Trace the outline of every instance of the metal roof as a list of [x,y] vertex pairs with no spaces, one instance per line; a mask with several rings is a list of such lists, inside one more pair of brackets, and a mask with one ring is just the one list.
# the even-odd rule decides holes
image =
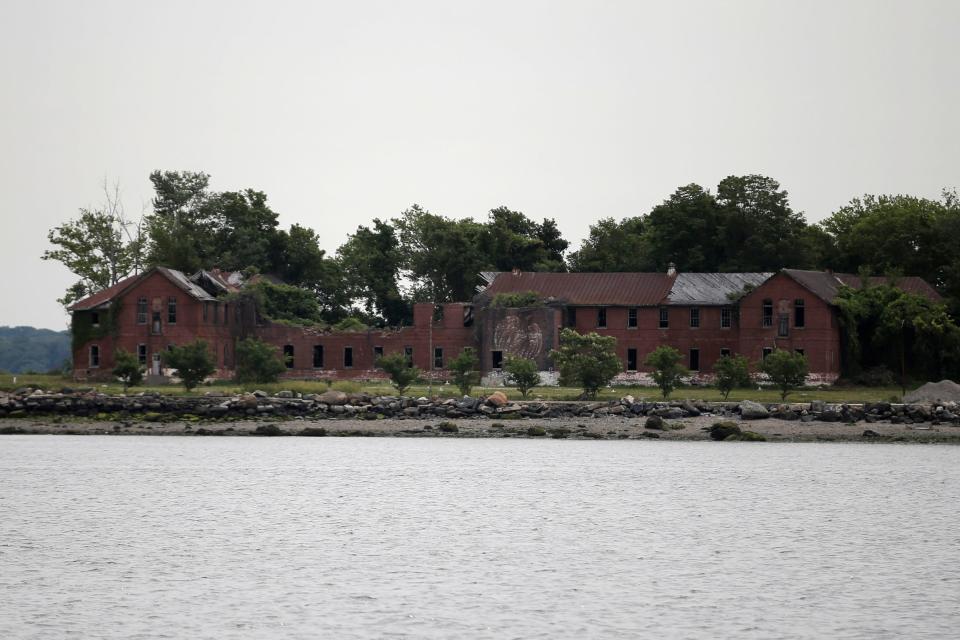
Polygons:
[[75,303],[68,308],[69,311],[84,311],[107,305],[128,289],[155,272],[160,273],[193,297],[202,301],[213,301],[217,299],[193,282],[182,272],[164,267],[156,267],[143,273],[127,277],[116,284],[108,288],[91,295]]
[[[840,287],[845,285],[854,288],[861,288],[864,282],[860,275],[791,269],[784,269],[783,272],[826,302],[831,303],[835,299]],[[923,296],[935,302],[941,301],[942,297],[933,287],[922,278],[914,276],[902,277],[893,280],[880,276],[872,276],[867,279],[868,286],[882,285],[892,282],[897,288],[909,293]]]
[[675,278],[664,273],[563,273],[541,272],[500,272],[480,295],[491,298],[498,293],[520,293],[528,291],[535,291],[545,298],[550,298],[572,305],[654,306],[660,304],[668,294]]
[[679,273],[667,298],[667,304],[674,305],[728,305],[734,303],[741,295],[764,282],[771,277],[774,273],[760,272],[749,272],[745,273]]

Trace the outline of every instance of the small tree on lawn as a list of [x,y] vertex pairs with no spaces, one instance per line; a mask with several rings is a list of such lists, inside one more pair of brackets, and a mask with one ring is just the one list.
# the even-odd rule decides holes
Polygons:
[[259,384],[276,382],[281,374],[286,368],[275,347],[256,338],[248,338],[238,342],[235,353],[236,359],[236,369],[235,380],[243,384]]
[[479,367],[479,359],[474,348],[468,347],[463,349],[459,355],[448,363],[448,367],[452,372],[452,381],[458,388],[462,395],[469,395],[472,387],[478,384],[480,380]]
[[585,396],[594,397],[600,389],[611,381],[621,371],[621,363],[615,352],[616,339],[610,336],[601,336],[596,333],[580,334],[571,329],[563,329],[560,338],[560,349],[550,351],[550,356],[560,373],[560,383],[565,386],[578,386],[582,388]]
[[421,376],[421,372],[417,367],[412,367],[410,362],[404,354],[400,353],[396,353],[378,358],[376,366],[382,369],[390,376],[391,382],[396,388],[400,396]]
[[115,365],[112,372],[122,383],[125,394],[129,387],[138,385],[142,382],[144,369],[140,364],[137,357],[131,353],[121,348],[114,350],[114,359]]
[[505,364],[504,369],[506,373],[506,382],[519,390],[525,399],[529,391],[539,385],[541,381],[538,367],[535,361],[531,359],[520,357],[508,357]]
[[732,356],[728,355],[721,356],[714,365],[714,371],[716,378],[716,386],[726,401],[730,393],[734,388],[750,386],[751,382],[749,370],[749,362],[745,356],[737,354]]
[[216,370],[215,362],[206,342],[200,338],[195,341],[172,349],[166,354],[166,362],[168,366],[176,370],[178,375],[181,379],[186,390],[190,391]]
[[790,391],[794,388],[804,384],[808,371],[808,363],[805,355],[787,350],[776,349],[759,363],[759,370],[768,375],[781,394],[781,399],[785,400]]
[[648,354],[645,360],[645,364],[653,368],[652,377],[661,391],[664,398],[668,398],[670,394],[679,384],[682,377],[689,374],[688,370],[680,364],[683,358],[682,354],[672,347],[663,345]]

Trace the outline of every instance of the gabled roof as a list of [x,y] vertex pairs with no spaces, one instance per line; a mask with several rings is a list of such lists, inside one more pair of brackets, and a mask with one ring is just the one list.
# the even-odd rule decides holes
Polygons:
[[90,310],[99,307],[108,303],[121,292],[131,285],[140,280],[145,274],[137,274],[123,279],[111,286],[76,302],[68,307],[68,311],[79,311]]
[[[826,302],[831,304],[836,297],[841,286],[848,286],[854,288],[861,288],[864,280],[859,275],[791,269],[783,269],[785,274]],[[935,302],[940,302],[943,298],[933,287],[922,278],[914,276],[899,277],[892,281],[894,286],[905,292],[923,296]],[[883,285],[892,282],[889,278],[878,276],[872,276],[866,279],[869,286]]]
[[542,272],[501,272],[496,274],[489,286],[480,294],[490,298],[499,293],[520,293],[533,290],[546,298],[552,298],[570,305],[652,306],[660,304],[668,294],[675,278],[664,273],[564,273]]
[[740,296],[769,279],[774,274],[767,272],[747,272],[745,273],[679,273],[667,297],[667,304],[674,305],[726,305],[735,303]]
[[82,311],[92,309],[106,305],[135,285],[144,280],[154,273],[159,273],[189,294],[193,298],[203,301],[212,301],[217,299],[193,282],[184,274],[180,271],[163,267],[155,267],[143,273],[126,278],[108,288],[91,295],[75,303],[68,308],[69,311]]

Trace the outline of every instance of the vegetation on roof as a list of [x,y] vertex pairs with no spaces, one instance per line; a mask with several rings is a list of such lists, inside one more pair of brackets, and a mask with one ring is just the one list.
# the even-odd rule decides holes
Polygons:
[[543,301],[538,293],[534,291],[527,291],[525,292],[504,292],[495,294],[491,301],[491,306],[503,308],[525,308],[543,306]]

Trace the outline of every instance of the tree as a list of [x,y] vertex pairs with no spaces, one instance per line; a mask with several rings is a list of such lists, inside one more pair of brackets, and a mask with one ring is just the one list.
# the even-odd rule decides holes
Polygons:
[[479,363],[479,359],[475,350],[471,347],[465,347],[457,357],[451,360],[448,364],[448,368],[452,373],[452,380],[459,390],[462,395],[469,396],[471,389],[480,382]]
[[674,263],[680,271],[701,272],[717,271],[727,249],[722,237],[721,229],[723,218],[721,209],[715,197],[707,190],[696,184],[690,184],[679,188],[666,200],[652,210],[646,219],[645,231],[647,239],[648,255],[658,271],[664,271],[669,263]]
[[728,399],[730,393],[734,388],[750,386],[751,380],[749,366],[749,362],[745,356],[737,354],[732,356],[728,355],[721,356],[714,365],[714,371],[716,378],[716,385],[724,400]]
[[150,264],[165,266],[189,273],[212,265],[217,251],[216,234],[218,222],[216,201],[209,192],[209,175],[203,172],[177,171],[153,171],[149,177],[154,186],[153,213],[146,218],[146,225],[149,237],[148,258]]
[[652,270],[654,266],[649,257],[648,239],[645,234],[646,224],[644,217],[623,218],[619,223],[612,218],[604,218],[591,225],[588,238],[583,241],[578,251],[569,255],[568,260],[571,271],[584,272],[640,272]]
[[781,399],[785,401],[787,396],[792,389],[803,384],[808,373],[808,364],[805,355],[787,350],[775,349],[760,362],[759,369],[768,376],[781,393]]
[[594,397],[601,387],[609,383],[621,370],[621,363],[615,352],[616,340],[613,336],[602,336],[596,333],[580,334],[571,329],[563,329],[560,336],[560,349],[550,351],[550,356],[560,373],[560,384],[567,386],[578,386],[582,388],[585,396]]
[[390,355],[382,356],[377,359],[376,366],[382,369],[390,376],[391,382],[401,396],[421,375],[421,370],[413,366],[409,359],[403,353],[395,353]]
[[509,271],[516,268],[526,271],[565,271],[563,253],[570,244],[562,238],[554,220],[545,218],[542,224],[537,224],[521,212],[513,211],[503,205],[490,211],[486,224],[482,225],[481,233],[484,256],[494,270]]
[[132,222],[126,217],[120,198],[119,187],[115,185],[112,191],[104,184],[105,203],[98,209],[80,209],[80,216],[48,231],[48,240],[57,248],[45,251],[41,259],[59,261],[79,278],[58,301],[65,306],[115,284],[128,275],[139,272],[142,265],[143,241],[140,224]]
[[114,352],[114,361],[115,365],[112,372],[122,383],[124,394],[129,387],[138,385],[142,382],[144,369],[140,364],[137,356],[121,348],[117,348]]
[[648,354],[644,361],[646,365],[652,367],[652,377],[661,391],[665,399],[669,397],[670,393],[678,386],[683,376],[689,375],[689,371],[680,364],[683,358],[682,353],[670,346],[663,345]]
[[372,229],[361,225],[338,250],[338,260],[343,272],[345,284],[350,298],[359,301],[370,316],[376,312],[387,325],[398,325],[409,323],[412,318],[412,309],[409,303],[401,296],[398,285],[403,256],[396,231],[390,223],[375,218]]
[[276,382],[280,374],[284,372],[286,368],[284,363],[279,356],[275,347],[256,338],[248,338],[238,342],[235,350],[236,362],[236,370],[235,377],[236,381],[242,384],[258,384]]
[[197,338],[194,342],[172,348],[166,355],[166,362],[168,366],[176,370],[177,374],[181,379],[186,390],[189,391],[193,389],[207,377],[216,371],[215,361],[206,341]]
[[506,379],[507,383],[515,387],[520,391],[523,398],[526,398],[529,391],[540,384],[541,378],[537,364],[534,360],[528,358],[518,357],[507,357],[504,368],[506,375]]

